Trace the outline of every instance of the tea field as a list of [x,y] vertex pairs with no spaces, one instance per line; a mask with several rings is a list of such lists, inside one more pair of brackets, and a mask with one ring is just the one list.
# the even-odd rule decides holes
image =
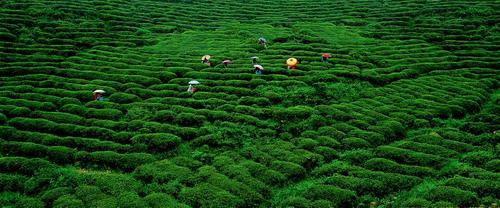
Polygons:
[[[500,3],[496,0],[248,0],[0,0],[0,206],[6,207],[323,207],[498,207],[500,202]],[[105,90],[104,101],[94,101],[93,90]],[[299,61],[295,69],[287,69],[286,60],[293,57]],[[263,75],[255,74],[252,59],[256,55]],[[195,93],[188,92],[188,81],[200,81]],[[211,67],[200,62],[203,55],[211,55]],[[322,61],[322,54],[331,54],[327,62]],[[257,41],[265,37],[267,49]],[[225,60],[232,60],[226,68],[221,63]]]

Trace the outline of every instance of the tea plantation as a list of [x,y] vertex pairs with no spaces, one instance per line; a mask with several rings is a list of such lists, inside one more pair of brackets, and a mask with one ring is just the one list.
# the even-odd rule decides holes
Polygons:
[[[500,3],[496,0],[263,0],[256,1],[224,0],[0,0],[0,207],[297,207],[499,207],[500,201]],[[94,101],[93,90],[105,90],[104,101]],[[295,69],[287,69],[286,60],[293,57],[299,61]],[[252,59],[256,55],[263,75],[256,75]],[[199,80],[195,93],[188,92],[188,81]],[[211,55],[211,66],[200,62],[203,55]],[[267,39],[266,47],[258,42],[259,37]],[[322,60],[322,54],[331,54],[327,63]],[[220,63],[225,60],[232,60],[226,68]]]

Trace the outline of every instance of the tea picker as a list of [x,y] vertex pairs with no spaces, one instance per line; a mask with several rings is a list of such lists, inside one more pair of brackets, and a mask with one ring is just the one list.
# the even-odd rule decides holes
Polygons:
[[260,44],[262,44],[267,50],[266,39],[265,38],[260,38],[258,39]]
[[193,93],[194,93],[198,90],[192,85],[200,84],[201,83],[195,80],[191,80],[193,81],[188,82],[189,86],[187,91]]
[[222,63],[224,68],[227,68],[229,63],[231,63],[231,61],[229,60],[224,60]]
[[259,58],[255,56],[250,58],[252,59],[252,64],[257,64],[257,61]]
[[326,63],[328,63],[328,58],[332,57],[331,56],[330,54],[323,54],[322,57],[322,61]]
[[255,69],[255,73],[258,75],[262,75],[262,71],[260,71],[264,69],[263,68],[261,65],[254,65]]
[[97,90],[93,91],[94,96],[93,97],[95,101],[100,100],[98,101],[103,101],[104,99],[103,94],[106,92],[103,90]]
[[297,66],[298,60],[294,58],[289,58],[286,62],[287,67],[288,65],[287,69],[295,69],[296,64]]
[[202,57],[201,62],[201,63],[206,64],[210,66],[211,66],[211,63],[209,61],[211,57],[210,55],[206,55]]

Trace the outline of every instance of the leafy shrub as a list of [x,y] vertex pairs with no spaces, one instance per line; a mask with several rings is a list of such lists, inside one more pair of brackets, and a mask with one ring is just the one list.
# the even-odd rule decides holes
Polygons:
[[4,124],[7,120],[8,119],[7,116],[3,115],[5,114],[0,113],[0,125]]
[[364,167],[365,167],[372,170],[376,170],[386,172],[388,172],[406,174],[412,175],[420,177],[426,177],[435,174],[434,170],[430,168],[418,166],[404,165],[399,164],[393,161],[381,158],[373,158],[364,162]]
[[374,179],[360,178],[348,176],[337,175],[326,178],[325,184],[334,185],[344,189],[356,191],[357,195],[368,195],[370,194],[378,196],[384,196],[387,192],[387,188],[384,183]]
[[73,194],[75,190],[71,187],[59,187],[57,188],[51,189],[41,193],[39,198],[49,206],[52,205],[52,202],[61,197],[61,196]]
[[283,161],[275,161],[270,164],[273,169],[282,173],[288,178],[292,180],[299,180],[305,176],[306,172],[305,168],[295,163]]
[[355,150],[345,151],[345,153],[340,156],[341,160],[349,162],[351,164],[355,165],[359,165],[363,163],[363,162],[367,160],[375,157],[375,154],[368,150],[362,149],[357,149]]
[[465,162],[471,165],[479,167],[483,167],[487,161],[490,161],[496,158],[495,155],[490,152],[486,151],[477,151],[475,152],[470,152],[466,154],[462,155],[461,161]]
[[425,199],[421,198],[410,198],[403,202],[402,202],[401,206],[404,207],[430,207],[432,203],[429,201]]
[[133,177],[146,183],[150,183],[154,182],[159,183],[165,183],[172,180],[187,181],[192,174],[192,171],[188,168],[179,166],[174,164],[167,160],[164,160],[142,165],[133,170]]
[[477,194],[469,191],[465,191],[458,188],[453,187],[449,186],[438,186],[425,195],[424,198],[434,202],[441,201],[448,201],[458,206],[466,207],[469,206],[474,206],[478,203],[478,198]]
[[498,198],[500,195],[500,182],[496,181],[482,180],[472,178],[460,177],[453,177],[455,178],[450,178],[445,181],[444,185],[448,186],[452,186],[463,190],[470,191],[477,193],[479,197],[485,197],[489,196]]
[[433,167],[444,161],[444,158],[434,155],[416,152],[409,150],[388,146],[380,146],[376,148],[375,147],[374,152],[377,156],[391,159],[399,163],[411,164],[415,165],[424,166],[429,166]]
[[181,201],[190,206],[195,207],[240,207],[244,205],[243,200],[228,192],[216,186],[212,185],[208,183],[197,183],[194,187],[190,188],[187,187],[182,189],[178,196]]
[[500,172],[500,159],[495,159],[490,161],[485,164],[485,169],[489,170],[493,172]]
[[85,205],[83,201],[78,199],[73,195],[65,195],[63,196],[62,196],[53,202],[53,206],[56,208],[72,208],[85,207]]
[[107,175],[102,175],[96,178],[95,181],[95,186],[96,186],[105,194],[114,195],[112,196],[117,196],[123,192],[138,192],[138,191],[141,186],[141,184],[132,177],[128,175],[116,174],[105,174]]
[[19,175],[13,175],[0,173],[0,191],[19,192],[23,192],[23,186],[27,179],[25,176]]
[[286,207],[303,208],[307,208],[311,206],[311,201],[303,197],[299,196],[290,196],[283,200],[282,205],[282,206]]
[[316,185],[311,188],[305,192],[306,198],[311,199],[318,200],[322,199],[323,200],[327,200],[335,203],[335,207],[354,207],[358,204],[358,199],[355,192],[348,190],[339,188],[339,187],[331,185]]
[[176,202],[174,198],[170,195],[163,193],[154,193],[147,195],[143,200],[151,207],[174,207],[176,206]]
[[45,203],[39,200],[40,199],[32,198],[26,198],[19,201],[15,204],[15,208],[41,208],[45,207]]
[[46,160],[37,158],[32,159],[28,159],[23,157],[4,157],[0,158],[0,169],[2,173],[9,173],[20,174],[28,176],[31,176],[37,172],[42,169],[52,169],[57,167],[57,166]]
[[117,199],[118,203],[118,207],[135,207],[139,208],[143,207],[145,208],[147,207],[147,203],[142,200],[142,199],[137,193],[133,192],[124,192],[118,196]]
[[91,167],[96,166],[102,168],[108,167],[111,168],[115,168],[127,171],[130,171],[141,165],[153,162],[155,159],[152,155],[143,153],[139,153],[121,154],[115,152],[107,151],[99,151],[88,153],[90,152],[81,151],[75,154],[75,160],[81,165],[85,167]]
[[129,103],[140,102],[142,101],[142,99],[136,95],[125,93],[119,92],[113,94],[109,97],[109,101],[121,104],[125,104]]
[[362,139],[353,137],[348,137],[350,138],[346,138],[342,139],[342,144],[344,148],[345,149],[349,150],[356,149],[362,149],[370,147],[371,145],[370,143]]
[[159,153],[172,150],[176,148],[182,141],[182,139],[176,135],[163,133],[155,133],[153,134],[141,134],[134,136],[131,140],[134,145],[138,145],[141,144],[146,145],[147,150],[154,152]]
[[366,178],[377,180],[383,182],[387,186],[390,191],[394,192],[398,192],[402,190],[408,190],[421,183],[423,179],[413,176],[404,175],[393,173],[387,173],[378,171],[360,170],[350,171],[350,175],[357,177]]
[[175,117],[174,122],[180,124],[184,126],[193,126],[201,124],[205,119],[206,121],[206,117],[200,115],[196,115],[191,113],[180,113]]

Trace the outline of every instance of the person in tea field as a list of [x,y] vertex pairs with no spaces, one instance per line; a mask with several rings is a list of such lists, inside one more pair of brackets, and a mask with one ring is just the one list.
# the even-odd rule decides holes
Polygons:
[[330,59],[331,55],[329,54],[323,54],[322,57],[322,61],[326,63],[330,62],[328,60],[329,57]]
[[257,64],[257,60],[260,58],[257,57],[251,57],[252,61],[252,64]]
[[260,65],[254,65],[255,69],[255,74],[260,75],[262,75],[262,71],[263,67]]
[[260,44],[262,44],[267,50],[266,39],[262,38],[261,38],[258,39]]
[[95,101],[103,101],[104,99],[103,94],[106,92],[103,90],[95,90],[94,92],[93,90],[93,95],[94,93],[93,97]]
[[222,63],[222,64],[224,68],[228,68],[228,64],[232,62],[229,60],[224,60]]
[[211,67],[211,64],[209,60],[210,60],[210,56],[208,55],[206,55],[202,57],[201,63],[206,64]]
[[188,92],[194,93],[195,90],[193,89],[195,89],[192,84],[190,84],[187,91]]

